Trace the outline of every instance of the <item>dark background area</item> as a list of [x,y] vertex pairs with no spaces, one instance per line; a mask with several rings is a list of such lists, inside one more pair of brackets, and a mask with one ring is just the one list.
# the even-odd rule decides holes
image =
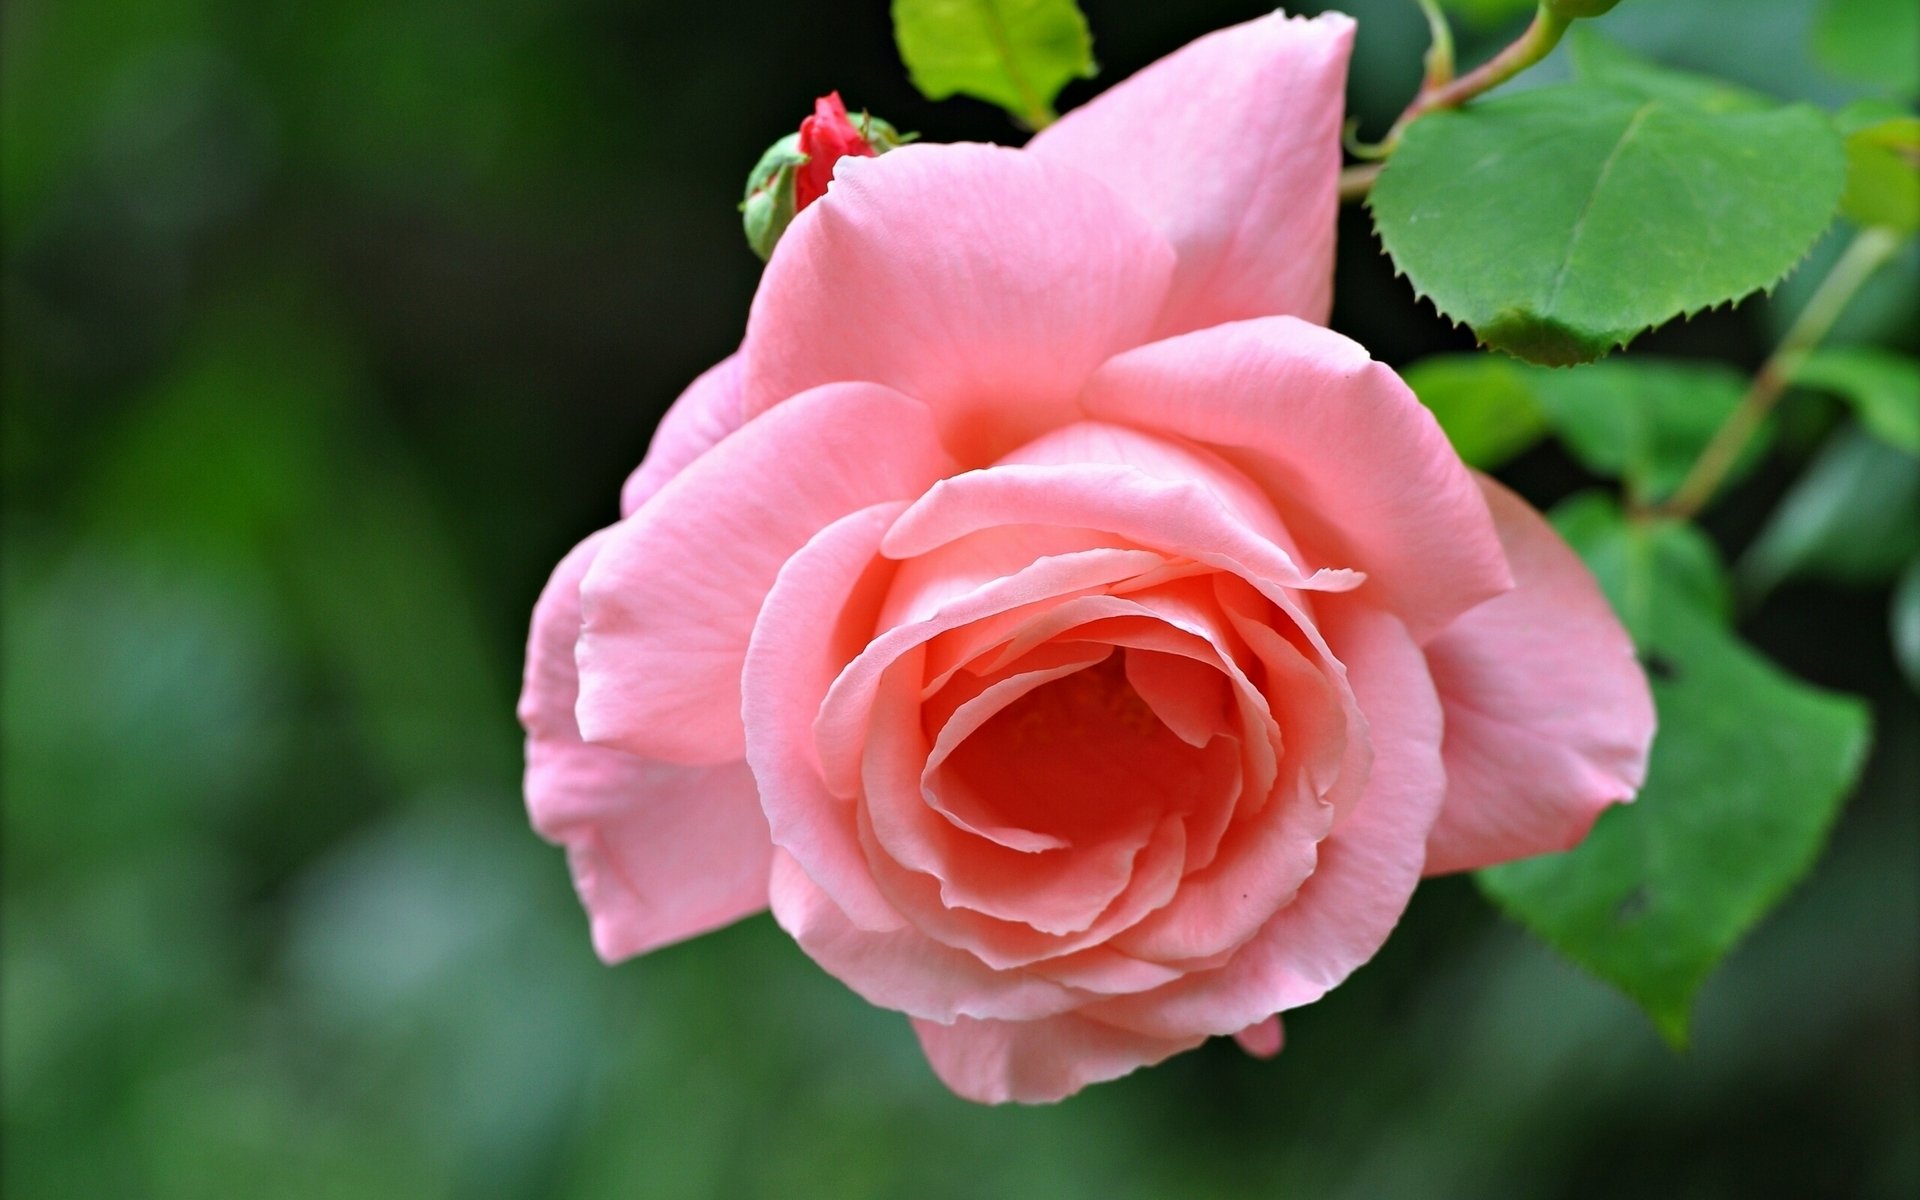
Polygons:
[[[1751,607],[1742,629],[1790,670],[1874,701],[1879,749],[1825,859],[1704,989],[1691,1051],[1672,1054],[1629,1003],[1496,916],[1465,878],[1427,883],[1383,955],[1320,1004],[1289,1016],[1286,1053],[1258,1064],[1223,1042],[1048,1109],[986,1109],[955,1100],[931,1076],[902,1017],[870,1008],[812,965],[765,917],[610,970],[594,960],[561,855],[525,828],[513,712],[527,612],[554,561],[615,512],[618,487],[679,387],[737,343],[758,273],[734,212],[746,168],[828,88],[931,140],[1018,137],[994,110],[918,98],[894,55],[885,3],[672,5],[646,0],[331,0],[290,6],[222,0],[11,0],[0,20],[4,346],[4,954],[0,1187],[8,1197],[1208,1197],[1911,1196],[1920,1191],[1920,717],[1887,656],[1885,588],[1794,582]],[[1854,94],[1807,52],[1811,0],[1628,0],[1600,29],[1666,61],[1718,70],[1773,93],[1833,104]],[[1347,212],[1334,324],[1394,364],[1471,344],[1396,282],[1358,211]],[[1085,0],[1104,74],[1068,91],[1070,105],[1208,29],[1259,14],[1258,2]],[[1353,105],[1376,135],[1417,83],[1425,27],[1406,0],[1360,1]],[[1799,277],[1777,293],[1658,333],[1639,350],[1757,363],[1807,288]],[[1711,530],[1737,554],[1833,416],[1800,397],[1775,460],[1714,513]],[[1912,249],[1854,309],[1838,337],[1913,342]],[[1592,482],[1549,446],[1505,474],[1543,506]],[[1496,23],[1461,28],[1467,58],[1494,45]]]

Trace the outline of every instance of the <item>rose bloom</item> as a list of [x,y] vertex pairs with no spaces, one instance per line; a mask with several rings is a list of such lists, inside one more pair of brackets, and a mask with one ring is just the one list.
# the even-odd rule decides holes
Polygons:
[[1317,999],[1380,949],[1420,878],[1568,848],[1642,781],[1654,713],[1629,641],[1586,570],[1535,510],[1469,469],[1400,378],[1328,329],[1344,75],[1353,23],[1270,16],[1202,38],[1066,116],[1022,148],[927,144],[838,161],[829,193],[798,215],[765,269],[740,350],[696,380],[668,413],[622,497],[623,518],[567,555],[535,608],[521,716],[529,735],[526,792],[535,827],[566,848],[600,956],[618,961],[768,908],[806,953],[871,1003],[906,1012],[940,1078],[975,1101],[1049,1101],[1226,1034],[1260,1054],[1279,1049],[1278,1013]]

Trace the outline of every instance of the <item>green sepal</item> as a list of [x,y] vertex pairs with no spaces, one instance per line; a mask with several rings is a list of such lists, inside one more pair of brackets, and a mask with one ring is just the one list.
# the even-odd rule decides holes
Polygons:
[[799,151],[799,133],[784,135],[765,151],[750,173],[740,208],[743,215],[743,227],[749,244],[763,262],[770,258],[773,248],[797,213],[797,169],[809,161],[809,156]]
[[890,123],[863,110],[857,115],[850,114],[851,121],[877,156],[918,140],[918,132],[899,133]]

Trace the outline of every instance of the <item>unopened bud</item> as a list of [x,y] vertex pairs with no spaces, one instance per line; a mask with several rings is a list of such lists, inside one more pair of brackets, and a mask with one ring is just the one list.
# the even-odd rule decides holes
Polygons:
[[875,156],[912,140],[897,133],[890,124],[862,112],[858,118],[850,117],[837,91],[816,100],[814,113],[803,120],[798,131],[781,138],[765,152],[750,174],[742,206],[743,222],[749,245],[765,261],[797,213],[826,193],[836,163],[840,158]]

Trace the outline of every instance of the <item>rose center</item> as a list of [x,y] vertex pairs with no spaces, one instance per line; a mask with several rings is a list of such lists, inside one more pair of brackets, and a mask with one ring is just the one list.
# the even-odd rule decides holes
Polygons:
[[1188,744],[1172,733],[1127,680],[1125,651],[1117,651],[1099,663],[1029,691],[999,711],[956,748],[945,765],[999,822],[1077,843],[1095,842],[1172,811],[1192,811],[1206,780],[1205,749]]

